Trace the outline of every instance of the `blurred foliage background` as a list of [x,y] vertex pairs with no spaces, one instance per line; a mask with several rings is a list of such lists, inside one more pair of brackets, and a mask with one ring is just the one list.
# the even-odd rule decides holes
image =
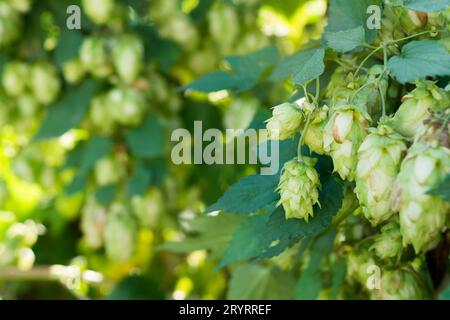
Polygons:
[[[255,171],[256,166],[236,165],[215,166],[197,165],[174,166],[170,160],[170,133],[177,128],[186,128],[192,132],[194,120],[203,120],[203,128],[261,128],[270,113],[268,108],[289,99],[291,88],[279,83],[259,82],[249,91],[238,96],[224,90],[209,94],[192,91],[185,93],[179,89],[204,74],[218,69],[229,70],[225,57],[247,54],[274,45],[278,52],[268,50],[273,57],[291,54],[310,39],[319,37],[324,24],[327,5],[325,0],[85,0],[0,0],[0,299],[212,299],[229,297],[284,298],[283,290],[276,291],[277,297],[265,296],[261,288],[271,269],[265,269],[255,264],[237,270],[215,269],[217,261],[240,217],[210,220],[201,213],[239,178]],[[74,4],[81,8],[81,29],[68,30],[67,23],[76,12],[67,9]],[[248,284],[246,293],[239,289],[239,277],[254,274],[254,282]],[[290,281],[284,274],[275,274],[277,287]],[[241,79],[244,85],[252,81],[255,73]],[[275,263],[281,267],[285,257],[280,256]],[[186,235],[201,233],[201,237],[190,238]]]

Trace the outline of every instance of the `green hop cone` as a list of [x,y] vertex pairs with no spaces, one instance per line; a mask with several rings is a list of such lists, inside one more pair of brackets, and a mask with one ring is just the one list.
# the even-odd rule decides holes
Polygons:
[[105,229],[105,247],[108,258],[115,262],[126,262],[131,258],[135,250],[136,244],[137,225],[131,213],[122,205],[117,203],[112,205],[110,212],[108,214]]
[[403,156],[407,148],[400,135],[396,134],[389,126],[382,124],[376,129],[372,129],[370,134],[366,137],[359,149],[355,180],[356,184],[355,193],[357,194],[361,207],[366,218],[375,226],[388,219],[394,214],[391,197],[393,188],[393,184],[397,176]]
[[103,206],[98,205],[94,197],[88,199],[86,204],[82,210],[81,217],[81,230],[83,234],[83,238],[86,245],[90,248],[94,249],[98,249],[103,246],[104,238],[104,232],[106,221],[106,210]]
[[30,82],[30,86],[31,90],[37,101],[43,104],[49,104],[55,101],[60,91],[61,85],[60,80],[58,76],[57,70],[52,64],[45,62],[40,62],[33,65],[31,69]]
[[144,47],[142,41],[138,37],[131,35],[122,35],[116,39],[113,49],[113,63],[116,70],[120,78],[126,83],[130,83],[134,81],[137,77],[141,69],[143,60],[144,51]]
[[8,3],[4,2],[0,2],[0,48],[9,45],[13,42],[18,39],[21,33],[22,25],[21,17],[18,11],[17,11]]
[[97,96],[92,99],[90,108],[89,109],[89,118],[93,127],[99,131],[103,134],[107,135],[111,135],[114,131],[116,127],[116,123],[111,113],[111,105],[109,104],[108,95],[102,94]]
[[336,108],[327,123],[324,129],[323,141],[324,149],[333,159],[334,171],[338,173],[342,179],[354,180],[357,162],[357,153],[359,148],[366,136],[370,119],[369,115],[355,106],[351,105],[346,105]]
[[110,19],[114,11],[114,0],[82,0],[82,5],[83,9],[86,14],[94,23],[99,24],[103,24],[107,23]]
[[348,277],[351,281],[355,281],[365,288],[367,288],[369,278],[372,274],[371,267],[376,266],[376,262],[374,257],[370,251],[366,243],[362,243],[359,247],[351,251],[347,256],[347,273]]
[[445,230],[447,217],[450,209],[449,203],[439,197],[427,194],[428,191],[442,181],[450,172],[450,150],[445,147],[419,140],[413,144],[409,151],[408,155],[403,162],[395,184],[393,193],[394,207],[399,212],[401,229],[404,245],[412,244],[417,253],[426,251],[436,246],[441,237],[441,232]]
[[288,162],[284,165],[278,188],[280,195],[280,200],[277,205],[283,205],[287,219],[292,218],[304,219],[308,221],[309,217],[312,217],[314,212],[313,207],[315,204],[319,204],[319,190],[321,186],[318,174],[314,167],[317,159],[306,157],[305,157],[300,161],[296,159]]
[[143,196],[134,196],[131,201],[133,211],[137,218],[141,227],[152,227],[156,226],[159,217],[162,213],[164,209],[164,199],[163,195],[159,189],[153,187]]
[[409,268],[402,268],[398,269],[382,271],[380,285],[380,289],[371,291],[372,295],[372,299],[383,300],[420,300],[429,298],[429,294],[425,286],[425,280],[420,274]]
[[64,78],[68,83],[73,84],[80,82],[85,75],[85,70],[83,65],[80,59],[79,58],[75,58],[63,64],[63,74]]
[[404,96],[402,100],[403,102],[397,111],[393,119],[393,128],[404,136],[412,138],[417,136],[423,133],[425,127],[424,122],[430,115],[430,111],[438,111],[450,107],[450,94],[444,90],[438,87],[432,81],[423,81],[416,84],[416,88],[410,93]]
[[105,157],[96,162],[94,173],[95,178],[96,182],[99,186],[104,186],[113,184],[118,182],[124,175],[124,169],[122,165],[117,158],[109,157]]
[[9,3],[15,10],[19,12],[24,13],[28,12],[31,8],[32,4],[32,0],[10,0]]
[[2,77],[2,84],[5,91],[8,95],[13,96],[19,96],[25,91],[27,84],[25,80],[28,78],[30,70],[26,64],[22,62],[14,61],[16,62],[11,62],[5,65]]
[[84,40],[81,46],[80,51],[80,60],[85,70],[89,71],[92,74],[97,77],[102,78],[107,76],[111,74],[112,68],[110,64],[109,57],[106,47],[106,39],[98,37],[89,37]]
[[35,116],[39,109],[39,104],[36,100],[34,96],[28,93],[24,93],[16,98],[16,102],[20,115],[24,117],[25,118],[30,118],[34,116]]
[[298,105],[293,103],[284,103],[274,107],[272,113],[272,117],[268,120],[266,125],[268,132],[270,138],[276,140],[284,140],[294,136],[299,130],[303,122],[304,118],[302,113]]
[[385,225],[381,228],[381,232],[375,239],[374,243],[371,248],[380,259],[385,259],[398,257],[403,249],[402,242],[402,237],[399,224],[395,221],[390,221]]
[[146,103],[145,96],[136,88],[121,87],[112,89],[108,94],[108,100],[110,107],[111,113],[116,122],[125,125],[136,125],[141,122],[143,114],[146,108]]
[[305,132],[304,137],[304,142],[312,152],[314,152],[317,154],[323,155],[325,152],[323,145],[323,132],[328,116],[329,109],[326,105],[324,107],[314,110],[311,118],[311,122],[308,128]]

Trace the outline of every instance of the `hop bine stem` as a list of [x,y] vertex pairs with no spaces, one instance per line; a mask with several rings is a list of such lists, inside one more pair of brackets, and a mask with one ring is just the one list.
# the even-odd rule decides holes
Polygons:
[[[303,157],[302,155],[301,148],[304,142],[305,136],[309,128],[311,122],[312,114],[315,110],[311,110],[308,114],[306,122],[304,129],[301,134],[297,149],[297,157],[299,162],[303,162]],[[317,78],[316,79],[316,91],[315,96],[313,101],[314,109],[318,105],[318,101],[320,94],[320,81],[319,77]],[[305,98],[308,104],[310,104],[309,95],[307,91],[307,87],[308,83],[306,83],[305,86],[302,86],[305,94]]]

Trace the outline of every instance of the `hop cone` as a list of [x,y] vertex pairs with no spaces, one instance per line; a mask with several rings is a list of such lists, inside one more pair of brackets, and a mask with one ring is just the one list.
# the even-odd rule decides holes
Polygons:
[[298,104],[288,103],[284,103],[274,107],[272,113],[272,117],[267,122],[267,127],[268,133],[270,138],[275,139],[284,140],[291,137],[295,135],[300,128],[302,124],[304,118],[302,113],[299,108]]
[[324,105],[324,107],[314,110],[311,118],[311,122],[309,128],[305,131],[304,138],[304,143],[308,146],[311,151],[321,155],[325,153],[323,145],[323,132],[326,122],[328,115],[328,107]]
[[394,129],[406,137],[413,137],[421,134],[424,130],[424,122],[430,115],[429,110],[436,111],[443,110],[450,106],[450,95],[444,90],[436,86],[433,82],[427,81],[417,83],[417,88],[410,93],[403,97],[403,102],[393,118],[393,125]]
[[358,161],[355,180],[356,184],[355,190],[361,205],[365,217],[375,226],[391,217],[393,213],[391,197],[394,182],[398,173],[403,155],[407,149],[402,137],[394,133],[392,129],[385,125],[380,125],[379,129],[373,129],[373,132],[367,136],[358,151]]
[[54,101],[57,97],[60,91],[61,85],[56,68],[51,64],[43,62],[39,62],[32,66],[30,73],[30,88],[32,92],[35,97],[39,102],[44,104],[48,104]]
[[429,295],[425,287],[423,277],[418,273],[413,270],[402,269],[386,270],[382,272],[381,281],[381,288],[378,290],[373,290],[373,294],[372,298],[382,300],[414,300],[427,299]]
[[402,237],[399,224],[395,221],[392,221],[385,225],[381,229],[381,233],[375,238],[375,242],[371,248],[379,258],[384,259],[397,257],[401,253],[402,249]]
[[141,69],[144,51],[144,46],[139,38],[131,35],[122,35],[116,39],[115,45],[113,49],[113,63],[119,76],[124,82],[129,83],[133,82],[137,77]]
[[356,166],[357,162],[357,152],[360,146],[367,134],[368,121],[370,118],[367,113],[352,105],[347,105],[337,108],[328,121],[324,129],[324,134],[323,138],[324,150],[329,153],[333,160],[334,168],[335,172],[338,172],[341,178],[353,181],[355,177]]
[[362,246],[353,251],[348,254],[347,259],[347,274],[349,278],[365,287],[368,279],[371,274],[370,271],[370,267],[376,264],[375,260],[368,247],[364,244]]
[[105,229],[105,244],[107,256],[113,261],[122,262],[129,260],[133,253],[135,248],[135,239],[137,231],[136,223],[131,214],[120,204],[114,204],[109,212]]
[[428,191],[442,181],[450,172],[450,150],[437,144],[419,140],[410,148],[409,153],[402,165],[395,184],[393,196],[394,202],[394,208],[399,211],[401,231],[403,236],[403,245],[412,244],[416,252],[426,251],[432,248],[439,242],[441,233],[446,228],[446,222],[450,207],[449,203],[438,197],[427,194]]
[[83,237],[86,244],[89,248],[98,249],[103,245],[104,231],[106,219],[106,210],[102,207],[97,204],[94,198],[90,198],[85,206],[82,211],[81,220],[81,229],[83,233]]
[[287,162],[284,166],[278,189],[281,197],[278,205],[282,204],[285,211],[286,217],[287,219],[292,218],[304,219],[308,221],[309,217],[313,215],[313,206],[317,203],[319,203],[319,191],[320,185],[319,176],[314,167],[317,160],[312,158],[304,157],[300,163],[297,159]]
[[[424,28],[427,24],[428,17],[426,13],[407,9],[402,7],[395,6],[386,6],[383,11],[383,15],[381,23],[381,28],[374,42],[377,46],[382,42],[388,42],[393,40],[402,38],[408,35],[411,35]],[[399,48],[393,44],[388,47],[388,54],[391,55],[400,53]]]

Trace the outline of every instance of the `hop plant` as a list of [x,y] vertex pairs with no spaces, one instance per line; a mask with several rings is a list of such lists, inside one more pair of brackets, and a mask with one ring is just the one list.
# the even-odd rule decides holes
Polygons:
[[347,105],[336,108],[331,116],[324,129],[323,141],[324,149],[333,159],[334,171],[338,173],[342,179],[346,179],[350,181],[354,181],[357,162],[357,153],[359,148],[367,134],[368,126],[369,116],[365,111],[361,111],[358,107],[351,105]]
[[403,135],[411,138],[422,134],[424,130],[424,122],[430,115],[430,111],[438,111],[450,107],[450,95],[444,90],[436,86],[433,82],[427,81],[423,81],[416,84],[416,89],[404,96],[402,100],[403,102],[394,116],[392,126],[393,124],[394,129]]
[[321,155],[323,155],[325,152],[323,145],[323,132],[328,116],[329,109],[328,106],[326,106],[314,110],[311,118],[311,122],[308,128],[304,133],[304,143],[308,146],[311,151]]
[[83,65],[80,59],[78,57],[66,62],[63,66],[63,74],[64,78],[67,82],[71,84],[78,83],[85,75],[86,70],[85,70]]
[[274,107],[272,113],[272,117],[267,122],[267,127],[268,133],[270,138],[275,139],[284,140],[289,138],[295,135],[298,131],[303,123],[304,117],[302,113],[298,104],[290,103],[284,103]]
[[395,221],[391,221],[384,225],[381,229],[381,233],[375,238],[374,243],[371,248],[380,259],[385,259],[398,257],[401,252],[403,248],[402,243],[402,237],[399,224]]
[[9,45],[13,42],[20,36],[22,27],[22,23],[20,13],[9,3],[2,1],[0,4],[0,47],[3,47]]
[[438,197],[427,194],[429,190],[444,179],[446,175],[450,173],[450,150],[437,144],[419,140],[410,149],[402,165],[394,187],[394,208],[399,211],[401,231],[403,236],[403,245],[412,244],[417,253],[429,250],[435,246],[439,241],[441,237],[441,232],[445,229],[448,213],[450,209],[449,203]]
[[277,205],[283,205],[287,219],[292,218],[305,219],[307,222],[309,218],[313,216],[313,207],[315,204],[319,204],[319,190],[321,186],[318,174],[314,167],[318,159],[304,157],[301,161],[295,159],[288,162],[284,165],[278,188],[280,195],[280,200]]
[[83,0],[82,2],[83,10],[91,20],[97,24],[104,24],[108,22],[112,15],[114,11],[114,0]]
[[376,129],[372,129],[371,132],[365,139],[358,151],[358,160],[355,179],[356,185],[355,191],[360,202],[365,217],[375,226],[388,219],[394,214],[391,198],[392,194],[393,184],[397,176],[403,156],[407,148],[401,136],[397,134],[387,125],[382,124]]
[[141,121],[143,113],[146,108],[146,103],[145,98],[141,92],[137,89],[129,87],[121,87],[112,89],[109,93],[107,97],[109,106],[112,116],[116,122],[125,125],[136,125]]
[[30,86],[32,92],[34,96],[40,103],[44,104],[48,104],[54,101],[57,97],[59,93],[61,86],[57,71],[54,65],[46,62],[40,62],[33,65],[31,69],[31,73]]
[[[427,13],[416,11],[401,7],[388,5],[384,8],[380,31],[374,41],[377,45],[383,42],[387,43],[396,39],[399,39],[412,34],[426,27],[428,19]],[[388,45],[388,54],[399,54],[400,52],[399,47],[395,45]]]
[[371,266],[376,265],[376,262],[374,257],[370,251],[367,243],[361,243],[358,247],[352,250],[347,256],[347,274],[350,279],[360,284],[361,286],[366,287],[368,279],[371,274],[370,269]]
[[127,211],[125,207],[121,204],[116,203],[112,205],[110,212],[108,214],[105,230],[105,244],[107,256],[113,261],[118,262],[124,262],[129,260],[135,251],[137,228],[136,223],[131,213]]
[[27,79],[30,70],[29,69],[27,64],[18,61],[14,61],[9,63],[5,65],[3,73],[2,80],[3,87],[6,93],[11,96],[18,96],[22,94],[25,90],[27,86],[27,82],[23,80]]
[[399,269],[393,269],[382,272],[380,289],[372,291],[374,299],[383,300],[416,300],[429,298],[429,294],[424,284],[425,279],[418,273],[412,269],[408,268],[401,268]]
[[100,206],[93,197],[88,199],[86,204],[82,210],[81,217],[81,229],[83,234],[83,238],[85,243],[89,248],[96,249],[101,248],[104,242],[104,232],[106,221],[106,209]]
[[123,35],[115,40],[113,51],[113,63],[116,70],[120,78],[126,83],[130,83],[136,79],[141,69],[144,51],[144,47],[141,40],[137,37],[132,35]]
[[93,37],[86,38],[83,42],[80,49],[80,60],[85,70],[89,71],[93,75],[100,78],[105,77],[111,74],[112,69],[110,63],[109,58],[106,47],[106,40],[97,36],[91,36]]

